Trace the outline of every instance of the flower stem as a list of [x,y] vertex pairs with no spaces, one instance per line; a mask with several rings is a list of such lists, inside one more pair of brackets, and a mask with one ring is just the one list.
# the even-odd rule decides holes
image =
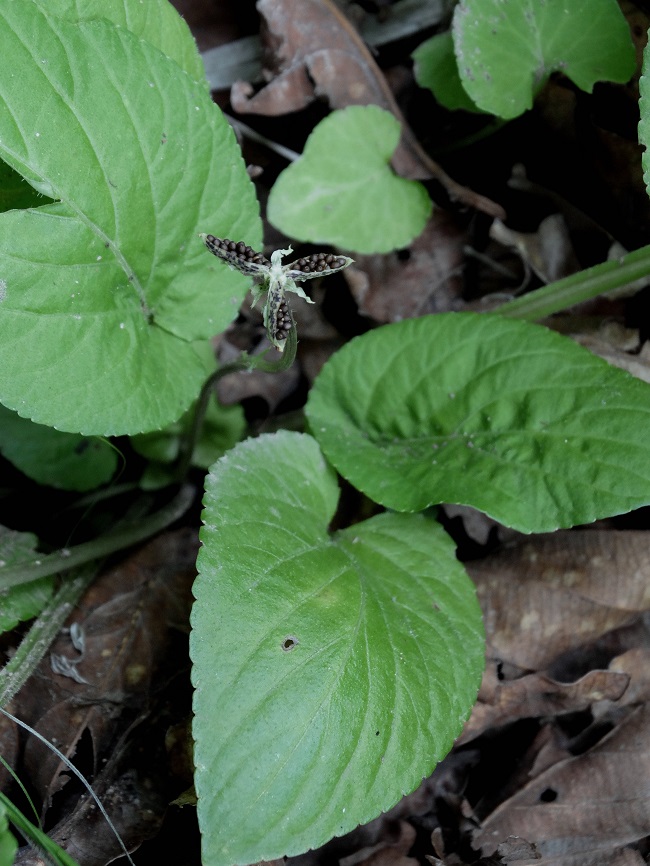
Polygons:
[[237,372],[250,371],[255,369],[271,373],[281,372],[289,368],[295,359],[297,347],[297,334],[294,322],[287,336],[284,350],[279,360],[275,362],[266,361],[264,357],[254,356],[244,353],[237,359],[221,367],[212,373],[206,380],[203,385],[196,404],[191,426],[188,434],[181,446],[175,477],[181,480],[185,477],[191,464],[191,458],[199,438],[209,400],[218,381],[225,376]]

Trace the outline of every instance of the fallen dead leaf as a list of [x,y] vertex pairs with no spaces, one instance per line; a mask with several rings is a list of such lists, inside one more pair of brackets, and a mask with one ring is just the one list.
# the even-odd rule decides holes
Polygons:
[[[73,759],[83,737],[90,748],[83,748],[84,762],[80,769],[89,777],[96,776],[101,761],[149,702],[152,678],[163,657],[171,629],[187,627],[198,544],[195,531],[182,530],[158,537],[121,563],[104,573],[88,591],[67,623],[77,622],[85,636],[85,652],[77,667],[85,683],[53,673],[47,656],[15,699],[15,714],[55,745],[68,759]],[[31,783],[46,808],[53,794],[69,783],[69,772],[60,759],[34,737],[28,736],[25,744],[24,764]],[[61,634],[51,649],[60,656],[78,656],[67,634]]]
[[361,313],[381,323],[393,322],[430,313],[459,309],[462,305],[460,298],[462,287],[461,273],[465,235],[449,213],[435,209],[422,233],[416,238],[407,251],[394,252],[386,255],[356,256],[354,265],[346,270],[345,276]]
[[575,253],[569,230],[562,214],[554,213],[543,219],[535,232],[526,232],[516,231],[508,227],[501,220],[495,220],[490,228],[490,236],[494,240],[517,251],[525,265],[545,283],[551,282],[568,276],[580,270],[580,264]]
[[650,772],[650,706],[644,705],[633,710],[619,725],[587,752],[561,761],[538,776],[494,810],[474,836],[474,842],[485,856],[495,851],[498,844],[507,837],[516,834],[535,844],[542,855],[541,865],[566,866],[577,864],[585,866],[615,862],[618,850],[650,834],[650,793],[647,782]]
[[351,105],[376,105],[392,113],[402,125],[402,136],[391,162],[396,172],[404,178],[425,180],[434,178],[443,185],[452,199],[496,217],[505,218],[503,208],[486,198],[455,182],[425,152],[405,120],[384,77],[367,48],[350,22],[331,0],[258,0],[256,7],[265,20],[265,40],[267,48],[265,76],[269,83],[256,93],[249,82],[236,82],[231,89],[231,103],[235,111],[241,114],[281,115],[303,109],[317,98],[325,98],[332,108],[339,109]]
[[[650,348],[646,342],[638,354],[632,354],[627,350],[622,348],[610,339],[606,333],[572,335],[575,340],[583,346],[613,365],[625,370],[638,379],[650,383]],[[638,343],[638,334],[636,342]]]
[[618,707],[632,705],[650,701],[650,647],[637,646],[612,659],[609,665],[609,670],[622,675],[626,675],[629,679],[629,685],[620,699],[603,697],[602,701],[595,703],[592,709],[595,718],[609,715],[613,709],[611,701],[615,700]]
[[419,861],[406,856],[416,840],[416,832],[414,827],[405,821],[400,820],[386,825],[388,832],[382,840],[373,846],[363,848],[348,856],[340,859],[339,866],[415,866]]
[[521,864],[524,866],[523,862],[538,861],[541,856],[534,845],[523,839],[517,836],[511,836],[503,842],[497,847],[496,855],[500,858],[500,862],[506,866],[509,864]]
[[580,646],[632,620],[635,614],[650,607],[650,555],[646,533],[630,531],[583,530],[552,533],[517,543],[483,560],[465,564],[476,585],[485,620],[489,657],[501,659],[528,670],[544,670],[562,653]]
[[495,673],[495,664],[488,664],[477,702],[457,744],[462,744],[487,730],[511,723],[519,719],[561,715],[585,710],[598,701],[619,701],[630,681],[630,675],[623,671],[594,670],[572,683],[557,682],[543,673],[534,673],[512,680],[500,681]]
[[368,49],[349,20],[336,5],[328,0],[258,0],[257,7],[265,22],[264,36],[267,46],[265,77],[269,83],[256,94],[246,82],[236,82],[231,91],[231,103],[237,113],[255,113],[265,115],[285,114],[302,109],[319,97],[325,97],[332,108],[343,108],[349,105],[377,105],[394,114],[403,125],[404,133],[393,160],[396,170],[404,177],[422,179],[431,177],[426,154],[420,153],[420,146],[410,130],[406,130],[404,120],[383,76]]
[[[128,770],[112,780],[108,788],[104,788],[101,777],[96,783],[95,787],[102,803],[127,849],[132,852],[145,840],[158,833],[167,804],[159,780],[143,779],[133,770]],[[92,799],[84,795],[70,815],[47,834],[82,866],[105,866],[124,854],[114,833]],[[34,850],[25,847],[16,857],[13,866],[45,866]]]

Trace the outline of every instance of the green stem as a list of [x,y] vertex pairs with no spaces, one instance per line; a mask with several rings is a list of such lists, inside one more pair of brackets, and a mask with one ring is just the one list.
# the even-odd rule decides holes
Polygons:
[[281,372],[289,368],[295,359],[297,347],[297,337],[295,322],[288,334],[283,354],[277,362],[267,362],[263,356],[254,356],[244,353],[237,359],[221,367],[209,376],[203,385],[197,401],[190,430],[181,447],[175,476],[179,481],[185,478],[190,466],[193,453],[199,438],[209,400],[215,386],[222,377],[236,372],[251,371],[255,369],[271,373]]
[[450,154],[454,154],[462,150],[480,142],[489,137],[495,134],[510,121],[495,117],[488,121],[485,125],[475,132],[442,146],[434,148],[432,152],[433,159],[438,160]]
[[530,320],[538,320],[609,291],[615,290],[650,275],[650,245],[627,254],[616,260],[605,262],[545,286],[501,305],[495,312],[499,315]]
[[87,563],[106,556],[138,543],[156,534],[181,517],[192,503],[195,491],[191,485],[184,485],[172,501],[155,513],[127,525],[118,530],[88,542],[41,557],[31,563],[25,563],[16,566],[0,568],[0,588],[4,589],[29,582],[41,577],[52,575]]
[[47,651],[80,597],[94,579],[98,571],[98,566],[94,563],[76,570],[60,587],[40,614],[22,640],[14,655],[0,671],[0,707],[6,707],[11,700],[19,691],[34,671]]

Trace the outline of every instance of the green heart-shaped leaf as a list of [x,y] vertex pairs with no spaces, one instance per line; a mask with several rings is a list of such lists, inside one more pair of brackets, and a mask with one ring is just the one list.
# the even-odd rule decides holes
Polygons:
[[311,429],[330,461],[345,478],[377,502],[399,511],[416,511],[438,502],[472,505],[496,519],[523,532],[541,532],[588,522],[650,503],[650,386],[601,360],[568,339],[539,326],[495,316],[450,313],[409,320],[381,327],[349,342],[327,362],[312,388],[307,408]]
[[465,89],[473,101],[482,109],[505,118],[515,117],[531,107],[535,96],[553,71],[561,71],[583,90],[590,92],[597,81],[626,82],[634,73],[635,53],[627,23],[616,0],[466,0],[462,0],[454,11],[453,35],[460,76]]
[[102,20],[73,23],[46,15],[37,4],[0,0],[3,60],[0,66],[0,155],[34,187],[58,203],[0,214],[0,401],[25,417],[66,431],[107,435],[155,430],[177,419],[195,398],[207,370],[199,351],[200,342],[223,330],[235,315],[249,282],[241,274],[212,266],[197,233],[206,229],[260,244],[260,226],[253,190],[233,134],[206,91],[162,52],[128,31]]
[[414,75],[419,86],[430,90],[441,105],[450,110],[462,110],[473,112],[481,111],[471,99],[461,82],[453,42],[451,31],[446,31],[434,35],[420,44],[412,55],[414,63]]
[[304,241],[331,244],[362,253],[386,252],[406,246],[423,230],[432,208],[428,194],[420,183],[397,177],[388,165],[400,138],[400,124],[391,114],[375,106],[352,106],[335,112],[319,123],[307,140],[302,157],[286,169],[278,178],[269,196],[268,215],[270,222],[291,237]]
[[331,535],[327,532],[339,495],[336,479],[312,437],[286,431],[241,443],[214,465],[207,481],[192,627],[196,785],[205,866],[228,866],[302,852],[373,818],[419,784],[449,750],[475,699],[483,665],[482,624],[473,586],[454,554],[453,544],[437,524],[421,515],[383,514]]

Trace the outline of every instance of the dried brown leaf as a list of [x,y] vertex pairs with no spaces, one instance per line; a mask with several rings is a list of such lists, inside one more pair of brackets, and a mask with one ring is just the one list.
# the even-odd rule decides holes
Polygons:
[[601,357],[609,363],[626,371],[637,378],[650,384],[650,353],[647,342],[639,354],[632,354],[615,344],[604,335],[600,334],[584,334],[579,336],[574,335],[574,339],[587,349]]
[[[163,789],[158,785],[152,785],[149,780],[142,780],[135,771],[127,771],[112,782],[106,790],[99,784],[100,799],[128,851],[132,851],[159,831],[166,806]],[[104,866],[123,856],[123,850],[119,844],[115,834],[91,798],[84,797],[68,818],[47,833],[51,839],[58,844],[81,866]],[[34,852],[24,848],[14,862],[14,866],[36,866],[40,861],[34,859]]]
[[[609,670],[620,675],[626,675],[629,679],[629,685],[617,703],[617,707],[632,705],[650,701],[650,647],[637,646],[612,659],[609,665]],[[610,713],[612,709],[611,701],[616,699],[608,699],[603,696],[603,701],[595,704],[592,711],[596,718]]]
[[[632,711],[627,718],[588,752],[562,761],[544,772],[494,810],[474,837],[474,844],[480,847],[484,855],[492,853],[500,842],[510,835],[520,835],[537,846],[544,858],[541,862],[561,866],[615,862],[618,850],[650,834],[650,792],[647,782],[650,772],[650,706],[644,705]],[[603,859],[603,854],[613,859]]]
[[541,856],[534,845],[526,840],[516,836],[511,836],[503,842],[498,845],[496,853],[500,860],[500,862],[506,866],[524,861],[539,861]]
[[468,571],[476,583],[486,626],[489,657],[498,658],[530,670],[545,669],[562,653],[582,645],[631,620],[634,614],[650,607],[650,553],[645,532],[625,532],[586,530],[559,532],[520,542],[484,560],[467,564]]
[[459,298],[462,288],[461,270],[465,235],[450,215],[440,210],[435,210],[424,230],[410,246],[406,259],[399,253],[368,256],[356,255],[355,264],[344,273],[361,313],[381,323],[393,322],[430,313],[448,311],[463,306]]
[[331,0],[258,0],[257,6],[266,23],[266,38],[267,48],[266,77],[269,83],[256,94],[248,82],[238,82],[231,88],[231,103],[236,112],[269,115],[286,114],[303,108],[319,97],[325,98],[332,108],[339,109],[351,105],[377,105],[393,114],[402,125],[402,136],[391,163],[401,177],[424,180],[434,178],[444,186],[451,198],[496,217],[505,218],[503,209],[492,201],[456,183],[425,152],[405,120],[385,79],[367,48],[350,22]]
[[385,79],[369,51],[348,19],[333,2],[326,0],[258,0],[258,10],[266,22],[265,36],[268,48],[266,60],[266,76],[270,83],[253,96],[249,84],[236,83],[231,90],[231,102],[236,112],[269,115],[284,114],[304,108],[318,97],[325,97],[332,108],[343,108],[349,105],[375,104],[394,114],[403,124],[404,134],[394,158],[395,169],[405,177],[424,179],[431,176],[428,156],[420,151],[420,146],[410,130],[406,130],[404,120]]
[[566,277],[580,270],[580,265],[575,252],[567,224],[562,214],[554,213],[542,220],[535,232],[523,232],[514,230],[508,227],[500,220],[495,220],[490,229],[490,235],[492,239],[504,245],[515,249],[525,263],[545,284]]
[[[515,680],[501,681],[486,672],[477,702],[458,742],[463,743],[491,728],[511,723],[519,719],[559,715],[588,709],[594,702],[603,700],[617,701],[625,691],[631,678],[626,672],[594,670],[572,683],[557,682],[543,673],[534,673]],[[493,671],[495,666],[489,665],[487,671]]]
[[[14,713],[34,728],[69,758],[73,758],[81,737],[87,732],[93,750],[89,765],[83,768],[88,775],[96,774],[102,756],[149,703],[151,679],[163,656],[171,629],[187,626],[198,543],[194,531],[183,530],[158,537],[124,561],[103,574],[90,589],[70,618],[68,626],[75,622],[84,631],[86,647],[81,660],[66,634],[62,634],[51,648],[54,653],[70,658],[86,683],[52,672],[49,658],[44,659],[36,672],[16,698]],[[68,781],[66,768],[53,753],[33,737],[27,737],[24,759],[31,783],[45,802]]]
[[406,856],[416,840],[416,832],[413,826],[405,821],[401,820],[385,825],[382,840],[373,846],[360,849],[353,854],[340,859],[339,866],[416,866],[418,861]]

